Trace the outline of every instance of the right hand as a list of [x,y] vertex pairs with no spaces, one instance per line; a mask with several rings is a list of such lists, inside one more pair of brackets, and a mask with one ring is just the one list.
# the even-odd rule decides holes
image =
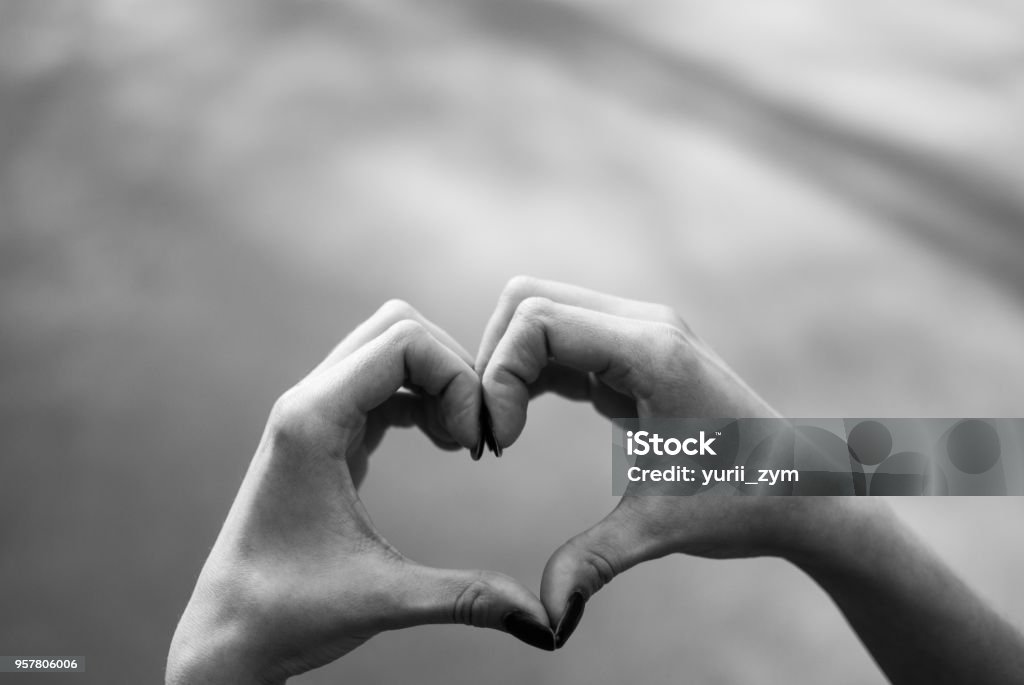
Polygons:
[[[497,443],[503,447],[513,444],[524,428],[529,398],[544,392],[554,392],[571,399],[588,401],[605,417],[771,417],[777,415],[667,306],[629,300],[561,283],[518,277],[509,282],[487,326],[476,362]],[[710,497],[647,497],[626,495],[602,521],[565,543],[550,557],[543,574],[540,597],[556,630],[556,646],[562,646],[577,625],[586,601],[618,574],[639,563],[677,552],[720,558],[782,553],[797,524],[820,517],[808,515],[807,507],[829,507],[818,498]]]

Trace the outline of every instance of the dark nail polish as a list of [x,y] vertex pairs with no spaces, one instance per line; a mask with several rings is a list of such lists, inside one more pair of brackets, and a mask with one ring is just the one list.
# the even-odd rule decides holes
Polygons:
[[554,635],[549,627],[538,622],[528,615],[520,611],[513,611],[505,616],[503,623],[505,630],[523,642],[537,648],[549,651],[554,651],[555,647]]
[[484,436],[482,432],[481,435],[476,444],[470,451],[471,458],[475,461],[478,461],[481,457],[483,452],[484,444]]
[[493,438],[489,413],[485,404],[481,406],[480,421],[480,430],[488,449],[493,453]]
[[567,601],[562,617],[555,632],[555,644],[556,648],[562,647],[567,641],[578,625],[583,614],[586,602],[581,592],[577,591],[572,593]]
[[486,438],[488,449],[498,457],[502,456],[502,449],[498,443],[494,435],[493,428],[489,412],[484,404],[481,411],[481,427]]

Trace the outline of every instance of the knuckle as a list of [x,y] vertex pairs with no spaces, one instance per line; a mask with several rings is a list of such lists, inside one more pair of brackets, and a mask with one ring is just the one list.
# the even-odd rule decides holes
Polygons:
[[619,372],[624,376],[609,379],[630,387],[638,400],[647,399],[655,395],[659,387],[668,380],[677,378],[681,371],[678,365],[688,358],[689,343],[684,333],[671,324],[658,322],[641,323],[639,329],[633,330],[621,340],[625,356],[633,362]]
[[609,583],[620,571],[616,552],[605,544],[595,543],[584,545],[579,542],[575,541],[570,543],[575,549],[575,556],[577,567],[583,572],[587,591],[592,595]]
[[378,310],[378,314],[386,320],[395,322],[407,319],[418,319],[419,315],[416,309],[406,301],[398,298],[392,298],[385,302]]
[[460,590],[454,600],[452,610],[452,622],[479,627],[484,626],[487,602],[490,595],[490,587],[482,571],[476,571],[471,579]]
[[669,322],[671,324],[680,331],[691,341],[696,337],[692,328],[688,322],[677,312],[673,309],[669,308],[671,315]]
[[407,318],[398,321],[390,326],[386,334],[391,341],[395,343],[408,343],[424,336],[428,335],[425,327],[417,320]]
[[696,357],[692,340],[684,331],[677,327],[667,324],[655,324],[651,332],[652,348],[652,365],[659,370],[662,376],[669,379],[677,379],[690,377]]
[[543,319],[550,310],[552,305],[552,301],[546,298],[537,296],[530,296],[520,301],[515,311],[513,319],[525,320],[528,322],[535,322]]
[[509,302],[518,302],[529,297],[540,290],[540,279],[526,275],[517,275],[508,280],[501,296]]
[[694,337],[692,329],[683,317],[672,306],[660,303],[649,303],[648,317],[652,322],[664,324],[671,326],[678,329],[688,336]]
[[679,328],[669,323],[655,323],[650,326],[648,335],[652,343],[652,350],[656,359],[660,362],[677,358],[691,347],[688,336]]
[[296,388],[291,388],[278,397],[271,410],[270,421],[276,428],[282,429],[295,423],[302,412],[301,406],[303,403]]
[[274,404],[268,421],[271,436],[276,446],[285,447],[302,448],[311,444],[318,440],[322,430],[322,425],[303,393],[298,387],[293,387],[281,395]]

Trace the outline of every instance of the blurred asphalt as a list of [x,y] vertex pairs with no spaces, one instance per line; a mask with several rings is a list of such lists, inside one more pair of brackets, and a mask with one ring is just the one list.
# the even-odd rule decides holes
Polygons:
[[[1009,0],[905,2],[589,2],[261,2],[6,0],[0,9],[0,653],[83,654],[90,669],[74,683],[158,681],[168,641],[276,396],[389,296],[407,299],[473,350],[504,281],[526,272],[675,306],[768,401],[793,416],[1024,416],[1024,11]],[[595,598],[570,646],[554,656],[529,650],[501,634],[458,627],[426,628],[379,636],[351,656],[296,683],[519,682],[869,683],[883,681],[826,596],[781,561],[718,562],[675,557],[631,571]],[[409,556],[431,564],[499,569],[536,588],[549,552],[611,508],[606,425],[585,408],[545,397],[535,403],[526,432],[501,461],[438,453],[413,432],[390,435],[374,459],[363,496],[380,531]],[[898,501],[897,508],[968,581],[1016,622],[1024,625],[1020,500]]]

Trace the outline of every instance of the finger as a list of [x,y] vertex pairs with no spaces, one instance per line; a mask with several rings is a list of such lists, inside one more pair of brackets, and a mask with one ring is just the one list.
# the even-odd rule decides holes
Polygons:
[[557,363],[550,363],[541,373],[537,380],[529,386],[529,395],[531,399],[547,392],[551,392],[569,400],[590,402],[599,413],[607,418],[636,417],[636,404],[633,399],[614,390],[599,380],[594,373],[580,371]]
[[647,542],[649,538],[639,526],[639,520],[620,504],[607,517],[590,529],[571,539],[553,553],[543,571],[541,586],[541,600],[546,609],[550,624],[555,627],[556,648],[563,646],[578,625],[588,600],[615,577],[637,564],[665,553],[657,551]]
[[438,447],[445,450],[459,449],[460,445],[452,436],[444,424],[444,418],[440,411],[439,403],[435,399],[407,391],[399,390],[375,410],[381,415],[388,426],[397,427],[417,427]]
[[536,382],[551,361],[581,372],[593,373],[597,379],[615,391],[634,400],[644,399],[653,393],[658,376],[665,373],[663,355],[670,353],[666,343],[675,342],[681,333],[671,325],[637,320],[562,304],[541,298],[530,298],[521,303],[482,375],[484,401],[493,420],[494,436],[502,447],[508,446],[519,436],[525,424],[530,385]]
[[405,384],[415,385],[425,394],[437,398],[439,414],[446,430],[463,447],[473,447],[479,439],[479,411],[481,399],[478,376],[466,360],[432,336],[424,326],[411,320],[404,320],[395,324],[326,372],[318,382],[321,386],[320,398],[328,417],[342,423],[361,417],[382,404]]
[[471,366],[474,358],[446,331],[425,317],[409,303],[399,299],[391,299],[386,302],[372,315],[357,327],[339,343],[315,369],[314,373],[332,366],[375,338],[396,323],[406,320],[414,321],[425,327],[437,340],[451,349]]
[[427,624],[441,624],[456,623],[505,631],[532,646],[549,651],[554,651],[554,635],[549,625],[546,611],[536,596],[512,578],[492,571],[439,569],[407,562],[399,569],[395,590],[399,598],[399,628]]
[[370,455],[380,443],[389,428],[417,426],[437,448],[448,451],[456,450],[461,447],[451,435],[444,423],[444,419],[436,399],[401,389],[372,411],[370,416],[377,421],[372,423],[369,416],[363,443],[364,449],[349,453],[347,459],[351,479],[356,488],[360,487],[368,471],[368,461]]
[[509,281],[499,298],[497,306],[486,326],[477,354],[475,367],[480,373],[485,368],[519,305],[525,300],[532,297],[542,297],[556,302],[623,317],[666,323],[681,323],[673,310],[665,305],[629,299],[603,293],[574,285],[524,276],[516,276]]

